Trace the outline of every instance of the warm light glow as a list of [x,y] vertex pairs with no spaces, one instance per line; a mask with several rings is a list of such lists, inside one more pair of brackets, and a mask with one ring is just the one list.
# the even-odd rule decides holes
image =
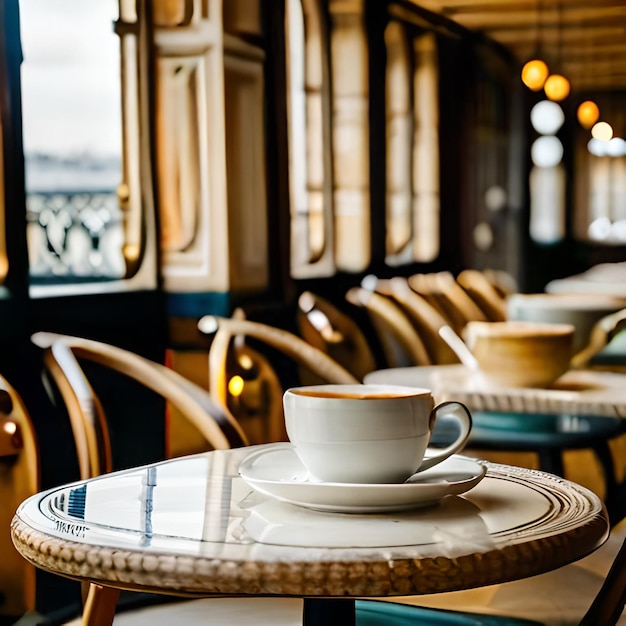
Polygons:
[[626,141],[619,137],[614,137],[609,140],[606,146],[607,155],[613,157],[620,157],[626,155]]
[[239,355],[238,359],[238,363],[241,368],[245,370],[250,370],[253,368],[254,364],[250,355],[244,353]]
[[530,89],[534,91],[539,91],[543,87],[549,72],[546,63],[538,59],[533,59],[525,64],[522,69],[521,76],[522,82]]
[[600,157],[607,156],[607,152],[608,142],[592,137],[587,144],[587,148],[590,153],[596,157]]
[[8,421],[4,423],[3,428],[4,432],[8,434],[9,435],[14,435],[17,431],[17,426],[15,422],[11,421]]
[[581,103],[577,110],[577,118],[582,127],[586,129],[590,129],[595,124],[599,118],[599,109],[596,103],[588,100]]
[[608,239],[611,233],[611,224],[610,220],[606,217],[600,217],[595,220],[589,225],[588,230],[588,234],[591,239],[596,240],[604,240]]
[[546,135],[553,135],[561,128],[565,118],[564,113],[560,105],[555,102],[548,100],[543,100],[534,105],[530,113],[530,118],[533,128],[539,133]]
[[605,141],[609,141],[613,136],[613,130],[610,124],[606,122],[598,122],[592,127],[591,131],[592,137],[601,140]]
[[234,375],[229,381],[228,386],[228,390],[230,394],[234,397],[239,397],[243,390],[244,385],[244,381],[242,377],[238,375]]
[[560,101],[566,98],[570,92],[570,83],[564,76],[557,74],[552,74],[546,79],[544,87],[544,92],[549,99],[553,101]]
[[531,158],[533,163],[539,167],[547,168],[556,166],[561,160],[563,156],[563,145],[557,137],[550,135],[540,137],[534,141],[531,147]]

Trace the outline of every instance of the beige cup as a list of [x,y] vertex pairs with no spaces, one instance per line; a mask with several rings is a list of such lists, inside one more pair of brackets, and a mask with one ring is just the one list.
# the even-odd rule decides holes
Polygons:
[[464,338],[478,364],[480,372],[486,380],[499,385],[517,387],[547,387],[570,369],[570,361],[572,357],[572,345],[574,326],[570,324],[558,324],[520,321],[486,322],[470,321],[464,329]]
[[[293,388],[286,391],[283,398],[287,433],[300,460],[314,478],[326,482],[355,483],[401,483],[418,471],[434,466],[463,448],[469,436],[471,428],[471,414],[465,406],[457,402],[443,403],[435,407],[431,392],[426,389],[388,385],[356,385],[317,385]],[[426,451],[432,430],[437,418],[444,415],[453,418],[459,423],[460,432],[456,440],[446,448]]]

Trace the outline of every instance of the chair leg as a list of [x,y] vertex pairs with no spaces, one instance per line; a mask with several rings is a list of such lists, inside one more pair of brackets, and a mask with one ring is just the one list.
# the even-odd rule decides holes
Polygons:
[[90,584],[88,593],[83,610],[82,626],[111,626],[114,618],[117,600],[120,594],[120,590],[95,584]]
[[541,448],[538,452],[540,466],[541,470],[563,477],[564,475],[564,469],[562,453],[561,449],[547,448]]
[[609,445],[607,441],[603,441],[596,444],[593,449],[601,465],[606,488],[605,500],[610,522],[612,526],[624,518],[626,511],[623,496],[615,477],[615,468],[613,456]]

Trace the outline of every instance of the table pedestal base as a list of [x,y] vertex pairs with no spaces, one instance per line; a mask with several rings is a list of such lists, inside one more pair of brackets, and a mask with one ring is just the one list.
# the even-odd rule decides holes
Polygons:
[[348,598],[304,598],[303,621],[303,626],[356,626],[355,600]]

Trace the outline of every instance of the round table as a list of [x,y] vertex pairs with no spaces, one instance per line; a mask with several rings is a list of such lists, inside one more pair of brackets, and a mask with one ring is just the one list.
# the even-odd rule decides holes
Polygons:
[[52,489],[29,498],[20,506],[12,522],[12,535],[16,548],[31,563],[50,572],[100,585],[113,604],[120,588],[187,596],[238,595],[277,595],[305,597],[305,623],[322,624],[328,611],[342,610],[354,615],[354,598],[428,594],[499,583],[545,572],[583,557],[601,545],[608,535],[609,525],[603,503],[586,488],[544,472],[485,462],[486,476],[464,495],[448,495],[436,504],[411,510],[353,514],[312,510],[284,502],[255,491],[237,474],[241,460],[261,446],[210,452],[131,469]]

